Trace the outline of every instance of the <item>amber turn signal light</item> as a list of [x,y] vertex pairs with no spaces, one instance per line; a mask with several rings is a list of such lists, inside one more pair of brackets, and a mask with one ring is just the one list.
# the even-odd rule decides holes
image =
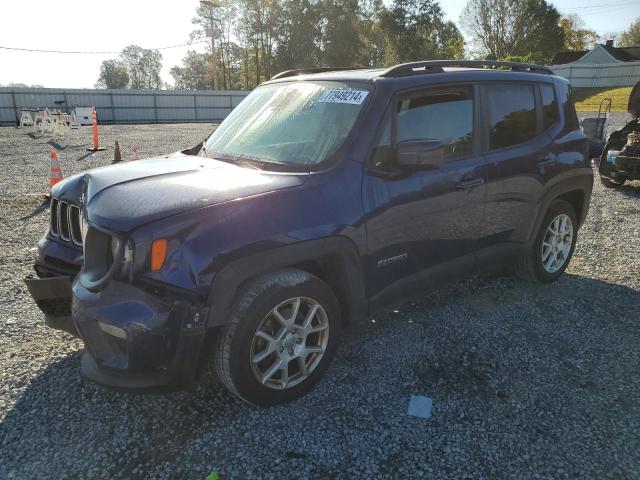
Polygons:
[[157,239],[152,242],[151,251],[151,271],[156,271],[160,270],[163,266],[166,259],[168,242],[167,239],[161,238],[162,239]]

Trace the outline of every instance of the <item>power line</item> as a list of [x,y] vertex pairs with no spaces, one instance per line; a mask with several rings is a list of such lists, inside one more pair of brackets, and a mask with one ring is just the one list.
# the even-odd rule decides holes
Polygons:
[[617,6],[595,11],[594,10],[588,11],[584,13],[579,14],[580,17],[583,17],[595,15],[600,15],[605,13],[606,12],[616,11],[617,12],[625,8],[624,6]]
[[580,11],[586,9],[599,9],[604,7],[623,6],[637,5],[636,1],[631,2],[623,2],[603,4],[599,4],[585,5],[577,7],[572,7],[560,8],[560,10],[576,10]]
[[[40,53],[69,54],[87,54],[91,55],[96,54],[118,54],[122,52],[118,51],[67,51],[57,50],[35,49],[15,47],[0,46],[0,49],[6,50],[17,51]],[[206,40],[200,40],[187,43],[146,49],[149,50],[163,50],[188,46],[197,44],[208,43]]]

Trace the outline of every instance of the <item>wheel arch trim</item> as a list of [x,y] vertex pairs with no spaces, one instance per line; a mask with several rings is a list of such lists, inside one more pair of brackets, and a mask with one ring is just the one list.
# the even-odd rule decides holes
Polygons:
[[[359,254],[355,245],[349,238],[336,236],[300,242],[255,253],[231,262],[217,272],[212,282],[207,300],[208,315],[207,327],[220,327],[227,323],[229,311],[236,297],[236,293],[246,281],[256,276],[286,268],[295,268],[300,264],[331,261],[331,267],[339,270],[330,285],[339,302],[350,318],[355,319],[367,314],[368,304],[365,295],[362,267]],[[336,291],[337,284],[340,291]]]

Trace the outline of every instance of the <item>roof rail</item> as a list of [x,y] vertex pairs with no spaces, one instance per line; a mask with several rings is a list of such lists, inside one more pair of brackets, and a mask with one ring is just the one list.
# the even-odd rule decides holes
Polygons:
[[[281,72],[273,76],[270,80],[280,79],[283,78],[300,75],[327,72],[335,71],[356,70],[364,68],[353,67],[316,67],[314,68],[308,68],[289,70]],[[367,68],[371,67],[364,67]]]
[[512,71],[546,74],[553,74],[552,70],[544,66],[522,63],[500,61],[480,60],[434,60],[430,61],[423,61],[400,64],[389,68],[383,72],[380,76],[385,77],[399,77],[429,73],[440,73],[444,71],[442,67],[468,67],[490,69],[498,69],[507,68]]

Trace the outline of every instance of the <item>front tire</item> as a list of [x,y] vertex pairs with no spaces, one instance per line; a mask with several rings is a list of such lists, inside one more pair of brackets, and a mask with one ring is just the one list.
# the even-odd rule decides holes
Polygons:
[[340,335],[341,325],[340,310],[337,299],[330,288],[320,279],[304,271],[289,269],[256,278],[252,280],[241,289],[232,308],[227,325],[218,337],[215,346],[215,362],[216,372],[225,386],[242,400],[254,405],[273,405],[288,402],[306,393],[320,380],[335,353]]
[[572,257],[577,238],[578,225],[576,213],[572,205],[563,200],[557,199],[550,206],[544,218],[539,231],[532,245],[526,255],[521,258],[516,266],[516,272],[521,279],[540,283],[550,283],[558,279],[566,269]]

